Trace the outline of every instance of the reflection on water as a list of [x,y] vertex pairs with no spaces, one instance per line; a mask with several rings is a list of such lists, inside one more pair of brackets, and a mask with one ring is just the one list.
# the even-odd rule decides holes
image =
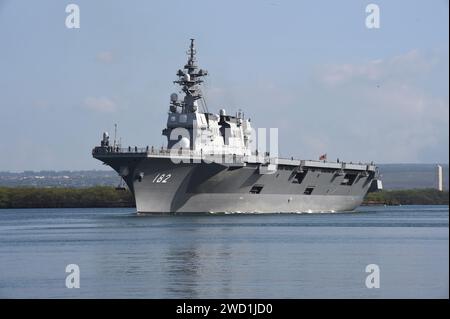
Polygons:
[[[36,297],[115,298],[119,297],[142,298],[342,298],[448,297],[448,206],[404,206],[394,207],[361,208],[358,213],[328,214],[185,216],[137,216],[131,209],[62,209],[0,210],[0,297]],[[65,289],[65,265],[76,262],[80,267],[81,289]],[[381,270],[381,289],[367,289],[365,285],[365,265],[377,263]]]
[[[216,249],[210,249],[209,244],[197,239],[203,238],[202,229],[194,226],[200,224],[203,220],[194,218],[189,221],[193,227],[174,228],[177,229],[172,233],[175,238],[186,238],[185,241],[174,240],[169,242],[163,263],[166,265],[166,274],[165,295],[169,297],[172,296],[189,296],[189,298],[200,298],[209,292],[204,290],[206,286],[211,293],[225,296],[229,293],[230,265],[230,246],[226,243],[222,243],[218,244]],[[226,228],[216,228],[218,234],[226,234]],[[208,282],[214,283],[208,287]]]
[[[198,247],[195,242],[178,243],[173,241],[172,240],[164,256],[164,263],[166,266],[166,274],[167,272],[165,289],[168,295],[187,295],[192,297],[190,298],[198,298],[197,291],[198,289],[197,284],[202,271],[200,258],[202,257]],[[196,233],[197,232],[195,228],[185,230],[188,232]],[[177,236],[178,231],[172,235]]]

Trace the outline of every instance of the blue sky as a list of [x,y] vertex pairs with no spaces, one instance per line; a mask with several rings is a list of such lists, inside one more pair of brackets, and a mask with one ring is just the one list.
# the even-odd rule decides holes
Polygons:
[[[281,155],[315,159],[322,153],[348,161],[374,161],[378,163],[448,163],[449,145],[449,82],[448,1],[282,1],[278,0],[242,1],[121,1],[0,0],[0,146],[2,151],[0,170],[105,169],[89,152],[99,141],[103,130],[113,131],[114,123],[118,123],[123,145],[160,145],[166,142],[160,134],[166,123],[169,95],[177,89],[173,84],[176,70],[184,65],[189,38],[196,37],[199,64],[210,73],[204,88],[210,111],[225,108],[231,114],[241,107],[256,127],[277,127],[279,131],[279,151]],[[381,29],[365,28],[365,6],[372,2],[380,6]],[[70,3],[79,4],[81,29],[67,29],[65,6]]]

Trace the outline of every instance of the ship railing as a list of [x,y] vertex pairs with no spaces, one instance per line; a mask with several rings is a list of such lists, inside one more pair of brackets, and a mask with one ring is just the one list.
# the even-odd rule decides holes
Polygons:
[[359,166],[362,165],[367,167],[367,170],[373,170],[374,164],[373,162],[369,163],[362,163],[360,162],[356,163],[339,161],[331,162],[320,160],[297,160],[292,157],[288,159],[285,158],[271,157],[269,152],[251,152],[251,155],[247,155],[223,153],[220,152],[216,153],[185,149],[173,150],[161,147],[160,149],[152,146],[143,147],[131,146],[124,148],[117,146],[103,146],[93,148],[93,154],[106,154],[110,155],[117,154],[131,154],[162,156],[166,157],[169,156],[214,159],[216,160],[221,158],[223,162],[230,163],[241,163],[249,161],[268,164],[272,163],[276,164],[281,159],[293,161],[299,161],[300,166],[306,162],[311,162],[319,164],[329,163],[338,164],[342,169],[351,167],[355,164]]
[[123,148],[116,146],[103,146],[101,147],[96,147],[93,149],[93,153],[111,154],[132,153],[146,153],[148,152],[148,148],[143,148],[133,147]]
[[112,154],[150,154],[157,155],[170,154],[170,150],[164,149],[163,148],[159,149],[152,147],[146,146],[148,147],[141,147],[133,146],[135,147],[130,146],[125,148],[117,146],[103,146],[101,147],[96,147],[93,149],[93,153]]
[[160,155],[164,155],[204,157],[222,156],[231,157],[237,161],[244,160],[251,156],[259,159],[263,161],[269,162],[270,156],[269,152],[261,153],[255,152],[251,152],[251,155],[246,155],[230,153],[216,152],[210,152],[199,150],[195,150],[183,149],[173,150],[161,147],[162,148],[157,148],[152,146],[140,147],[134,146],[129,146],[125,148],[117,146],[98,146],[93,149],[93,153],[112,154],[137,154]]
[[135,154],[140,155],[167,156],[199,158],[202,158],[213,161],[217,161],[218,159],[222,159],[222,161],[229,163],[242,163],[247,160],[248,156],[244,155],[228,153],[216,152],[218,153],[210,152],[206,152],[194,150],[184,149],[173,150],[165,148],[156,148],[152,146],[143,147],[131,146],[124,148],[117,146],[101,146],[93,148],[92,154],[121,155],[119,154],[129,155]]

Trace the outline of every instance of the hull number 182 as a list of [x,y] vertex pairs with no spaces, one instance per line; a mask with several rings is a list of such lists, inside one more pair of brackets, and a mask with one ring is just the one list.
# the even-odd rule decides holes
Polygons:
[[170,180],[171,176],[171,174],[164,174],[158,173],[153,180],[152,183],[166,183]]

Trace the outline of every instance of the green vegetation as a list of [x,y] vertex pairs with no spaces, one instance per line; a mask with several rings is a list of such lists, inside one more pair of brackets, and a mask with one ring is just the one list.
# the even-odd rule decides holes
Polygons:
[[82,207],[135,207],[134,199],[130,191],[122,190],[117,190],[112,187],[98,186],[100,187],[80,188],[35,188],[31,187],[9,188],[0,187],[0,208],[59,208]]
[[441,192],[435,189],[411,189],[409,190],[401,190],[383,191],[371,193],[368,193],[363,204],[368,205],[449,205],[449,192],[445,191]]
[[[131,193],[125,190],[116,190],[115,188],[106,186],[98,186],[100,187],[80,188],[42,188],[24,187],[12,188],[0,187],[0,208],[59,208],[82,207],[135,207],[134,199]],[[413,189],[411,190],[405,190],[385,191],[370,193],[365,197],[364,205],[449,205],[449,195],[448,191],[440,192],[434,189]]]

